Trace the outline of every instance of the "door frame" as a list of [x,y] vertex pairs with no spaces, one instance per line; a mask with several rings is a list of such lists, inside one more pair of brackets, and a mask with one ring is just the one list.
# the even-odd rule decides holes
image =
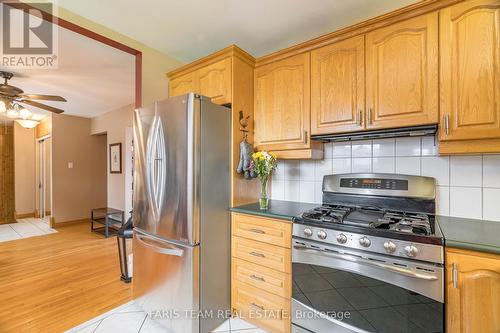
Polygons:
[[[45,199],[46,192],[45,188],[46,188],[45,182],[46,182],[45,176],[41,176],[47,174],[46,165],[45,160],[46,162],[47,157],[50,162],[52,164],[52,150],[50,156],[45,156],[45,150],[42,155],[42,145],[47,144],[47,140],[52,138],[51,133],[42,137],[36,138],[37,148],[37,164],[36,168],[38,184],[35,184],[36,188],[36,196],[38,207],[38,217],[41,218],[45,217],[46,211],[46,197]],[[52,206],[52,185],[50,183],[50,195],[51,196],[50,201]],[[50,181],[52,184],[52,173],[51,173]],[[50,218],[50,223],[52,228],[52,218]],[[42,181],[45,185],[41,186],[40,185]],[[52,215],[52,207],[49,209]],[[43,196],[41,190],[43,187]],[[53,166],[51,165],[51,172]]]
[[24,11],[35,10],[41,13],[42,19],[56,25],[74,32],[122,51],[135,56],[135,107],[139,109],[142,105],[142,52],[129,46],[102,35],[86,28],[41,10],[35,6],[33,6],[28,3],[24,3],[19,0],[10,0],[8,5],[14,8],[19,9]]

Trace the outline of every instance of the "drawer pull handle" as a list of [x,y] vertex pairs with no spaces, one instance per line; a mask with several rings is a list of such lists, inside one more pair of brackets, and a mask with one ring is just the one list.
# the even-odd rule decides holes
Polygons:
[[262,230],[253,228],[249,230],[252,232],[261,234],[265,234],[266,232]]
[[251,305],[261,310],[264,310],[264,307],[253,302],[252,301]]
[[262,277],[252,274],[251,276],[250,274],[250,278],[252,278],[252,279],[260,281],[265,282],[265,279]]
[[258,257],[264,258],[265,256],[264,254],[252,251],[251,253],[250,251],[250,255],[252,255]]

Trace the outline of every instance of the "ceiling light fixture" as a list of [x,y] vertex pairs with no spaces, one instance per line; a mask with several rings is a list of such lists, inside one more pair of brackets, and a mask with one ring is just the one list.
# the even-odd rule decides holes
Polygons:
[[18,118],[19,116],[19,112],[18,110],[14,108],[11,108],[6,111],[6,116],[11,119]]
[[35,120],[29,119],[19,119],[15,121],[23,127],[27,129],[32,129],[36,127],[40,122]]
[[19,111],[19,116],[24,119],[31,119],[33,115],[32,112],[27,109],[23,107]]
[[4,101],[0,100],[0,113],[5,113],[7,109],[6,104]]

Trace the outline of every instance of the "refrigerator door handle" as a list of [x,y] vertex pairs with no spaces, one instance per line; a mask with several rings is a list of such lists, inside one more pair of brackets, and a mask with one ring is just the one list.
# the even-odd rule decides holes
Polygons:
[[159,220],[165,192],[166,174],[166,156],[164,134],[162,122],[159,116],[156,114],[151,127],[146,154],[146,161],[147,165],[146,170],[146,179],[148,191],[148,197],[154,216],[157,221]]
[[160,254],[171,255],[175,256],[182,257],[184,252],[183,250],[173,245],[166,243],[160,241],[154,238],[147,236],[143,234],[136,233],[137,240],[144,246],[149,248]]

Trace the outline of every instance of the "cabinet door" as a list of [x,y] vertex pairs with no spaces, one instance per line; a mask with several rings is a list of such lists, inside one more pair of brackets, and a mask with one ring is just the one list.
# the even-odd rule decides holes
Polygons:
[[169,87],[169,95],[170,97],[182,95],[191,92],[198,92],[196,81],[196,72],[191,72],[170,80]]
[[387,27],[372,31],[366,35],[366,45],[367,115],[367,128],[390,128],[438,123],[438,14],[435,12],[404,21]]
[[500,1],[491,0],[483,1],[469,1],[444,9],[440,13],[440,67],[441,71],[440,84],[441,89],[440,108],[442,116],[442,124],[440,134],[440,140],[455,140],[500,138]]
[[231,62],[232,64],[231,58],[227,58],[202,68],[198,70],[198,78],[200,95],[211,97],[213,102],[217,104],[224,104],[231,103]]
[[[500,256],[491,255],[487,255],[470,251],[448,250],[446,255],[447,263],[447,284],[446,297],[447,307],[447,332],[454,333],[493,333],[500,332]],[[456,281],[455,287],[453,281],[453,275],[455,275]],[[457,272],[454,274],[454,268]]]
[[257,68],[255,72],[255,138],[259,149],[274,150],[280,150],[309,148],[310,114],[310,53],[301,54]]
[[356,131],[364,128],[363,117],[365,98],[364,45],[364,36],[358,36],[315,50],[311,54],[311,134],[324,134],[341,132]]

